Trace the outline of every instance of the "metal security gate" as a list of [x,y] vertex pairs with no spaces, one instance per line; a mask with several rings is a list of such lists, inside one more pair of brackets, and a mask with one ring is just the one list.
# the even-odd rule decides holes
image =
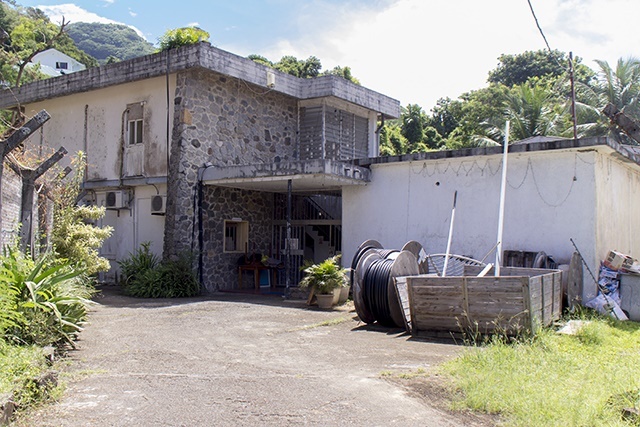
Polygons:
[[[291,240],[292,244],[290,254],[290,282],[294,287],[299,283],[301,276],[301,268],[304,262],[305,230],[305,226],[291,226]],[[287,228],[286,224],[275,224],[273,227],[273,239],[272,246],[276,251],[275,258],[284,260],[286,252],[287,236]],[[283,269],[278,275],[277,279],[277,284],[285,284],[285,272]]]
[[[291,218],[291,245],[289,271],[289,281],[292,286],[297,286],[302,276],[302,268],[306,259],[311,262],[319,262],[341,251],[341,195],[336,192],[293,196]],[[284,261],[286,255],[287,233],[286,216],[287,194],[274,194],[274,207],[272,247],[276,258]],[[284,270],[277,278],[277,284],[282,285],[287,281]]]

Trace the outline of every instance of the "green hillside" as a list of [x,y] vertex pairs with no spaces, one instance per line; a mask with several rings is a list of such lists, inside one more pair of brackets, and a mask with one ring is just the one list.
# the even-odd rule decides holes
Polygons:
[[114,57],[120,60],[125,60],[149,54],[156,51],[152,44],[148,42],[137,34],[133,29],[125,25],[117,24],[112,24],[90,23],[79,22],[70,24],[67,28],[67,33],[74,41],[78,48],[97,59],[101,64],[105,63],[109,57]]

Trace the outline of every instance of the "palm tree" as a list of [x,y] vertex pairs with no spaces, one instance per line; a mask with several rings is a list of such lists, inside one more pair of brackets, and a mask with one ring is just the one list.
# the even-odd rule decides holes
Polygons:
[[401,128],[403,134],[408,141],[410,145],[420,143],[424,138],[425,114],[421,107],[417,104],[408,104],[406,108],[402,107],[401,121],[402,119]]
[[567,127],[567,116],[562,112],[562,108],[554,91],[543,85],[524,83],[513,87],[506,95],[503,102],[503,111],[500,116],[489,118],[485,123],[485,134],[476,138],[477,145],[490,145],[501,144],[504,139],[504,127],[506,120],[510,120],[510,130],[509,141],[516,141],[535,136],[558,135]]
[[640,60],[632,56],[626,59],[620,58],[614,70],[606,61],[596,61],[600,68],[595,85],[577,84],[576,89],[577,100],[576,109],[579,124],[578,129],[581,136],[607,135],[623,143],[635,143],[602,113],[602,109],[609,103],[613,104],[623,113],[633,119],[640,120]]

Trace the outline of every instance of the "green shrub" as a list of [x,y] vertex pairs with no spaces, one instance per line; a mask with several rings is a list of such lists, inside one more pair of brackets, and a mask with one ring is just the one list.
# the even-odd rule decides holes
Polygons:
[[19,408],[24,408],[49,397],[56,386],[56,378],[51,371],[51,367],[48,361],[46,351],[38,346],[14,346],[0,341],[0,395],[10,395]]
[[93,222],[102,218],[105,213],[105,208],[96,206],[77,206],[77,200],[83,179],[86,162],[84,153],[80,152],[74,160],[75,175],[70,182],[60,187],[55,198],[54,223],[52,234],[52,241],[57,257],[85,270],[89,276],[101,271],[107,271],[111,268],[109,261],[105,258],[100,256],[98,250],[106,239],[110,237],[113,231],[112,227],[97,227]]
[[19,344],[46,346],[51,345],[57,346],[72,345],[87,316],[87,310],[93,290],[83,269],[73,267],[67,263],[54,262],[50,254],[44,254],[35,262],[16,251],[7,250],[1,260],[0,281],[2,289],[6,290],[8,300],[6,308],[13,314],[3,334],[5,340]]
[[138,281],[142,280],[142,276],[148,271],[156,268],[160,260],[158,256],[151,252],[150,247],[150,242],[143,242],[140,248],[137,249],[126,258],[117,262],[120,267],[120,284],[124,286],[126,291],[133,287],[137,287]]
[[121,283],[124,287],[126,293],[134,297],[151,298],[170,298],[194,296],[200,294],[200,286],[192,268],[193,255],[184,254],[173,260],[165,260],[161,262],[157,256],[150,251],[150,243],[146,242],[126,259],[119,261],[121,272]]
[[203,41],[208,42],[209,40],[210,34],[206,31],[196,27],[184,27],[166,31],[159,39],[160,50],[163,51],[183,46],[190,45]]
[[340,267],[339,261],[340,255],[335,256],[327,259],[318,264],[309,265],[303,270],[306,275],[300,282],[299,286],[302,288],[310,288],[314,289],[316,294],[331,294],[334,289],[347,285],[346,269]]

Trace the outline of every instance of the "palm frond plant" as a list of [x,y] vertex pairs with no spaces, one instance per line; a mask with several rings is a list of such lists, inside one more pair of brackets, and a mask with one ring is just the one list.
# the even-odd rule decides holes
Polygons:
[[303,289],[309,288],[314,290],[315,294],[324,295],[333,293],[334,289],[346,286],[348,281],[347,274],[347,269],[341,267],[339,263],[340,255],[336,255],[317,264],[310,265],[302,270],[305,274],[299,285]]
[[53,345],[58,346],[73,345],[76,337],[86,319],[93,288],[87,285],[88,281],[84,270],[65,263],[53,262],[49,254],[44,254],[34,262],[15,251],[10,250],[2,258],[0,268],[0,283],[9,289],[9,295],[11,299],[11,310],[14,314],[11,325],[4,330],[4,339],[21,344],[35,344],[41,346]]

